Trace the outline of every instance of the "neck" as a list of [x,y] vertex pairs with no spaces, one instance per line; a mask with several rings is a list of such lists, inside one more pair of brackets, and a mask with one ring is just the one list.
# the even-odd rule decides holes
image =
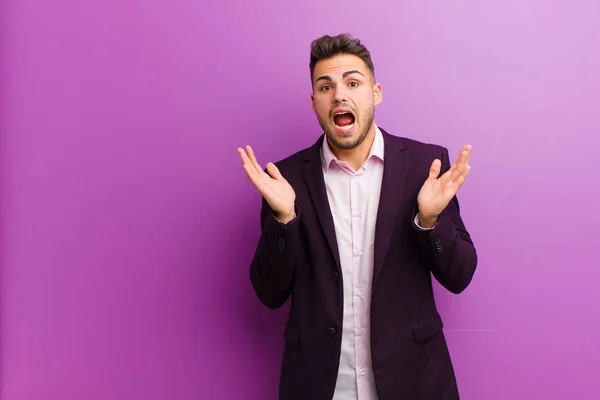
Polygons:
[[328,143],[332,152],[339,160],[347,162],[355,171],[359,169],[368,157],[375,138],[375,124],[372,124],[363,142],[358,146],[352,149],[338,149],[329,142]]

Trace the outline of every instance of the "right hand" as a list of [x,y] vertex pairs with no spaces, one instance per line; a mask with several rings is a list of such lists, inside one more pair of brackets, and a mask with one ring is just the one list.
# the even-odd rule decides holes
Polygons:
[[257,161],[255,156],[250,146],[246,146],[246,152],[243,148],[238,148],[238,152],[241,157],[244,169],[248,178],[265,199],[273,211],[275,217],[283,223],[287,223],[295,217],[294,207],[295,201],[295,193],[292,187],[282,175],[276,166],[272,163],[268,163],[266,167],[269,174],[265,173]]

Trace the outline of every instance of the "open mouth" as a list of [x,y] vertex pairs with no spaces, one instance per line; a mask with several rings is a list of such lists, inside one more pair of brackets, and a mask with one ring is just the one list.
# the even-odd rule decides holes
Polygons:
[[336,126],[340,129],[348,131],[352,129],[355,121],[355,116],[351,111],[347,110],[336,110],[333,115],[333,121]]

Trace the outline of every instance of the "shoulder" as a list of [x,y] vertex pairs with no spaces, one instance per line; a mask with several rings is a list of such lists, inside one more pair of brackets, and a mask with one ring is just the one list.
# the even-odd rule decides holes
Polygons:
[[398,148],[416,155],[418,157],[428,157],[432,156],[437,158],[442,157],[448,157],[448,149],[442,145],[420,141],[409,137],[392,134],[380,127],[386,144]]
[[294,153],[286,157],[275,162],[274,163],[280,170],[291,171],[299,170],[301,166],[308,162],[315,161],[320,162],[320,148],[323,141],[324,135],[321,135],[314,144],[310,146],[297,151]]

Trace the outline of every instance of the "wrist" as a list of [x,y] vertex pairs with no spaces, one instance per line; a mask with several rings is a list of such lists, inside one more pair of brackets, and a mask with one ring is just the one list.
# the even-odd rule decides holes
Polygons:
[[275,218],[281,222],[281,223],[286,224],[288,223],[296,217],[294,210],[291,211],[293,212],[284,215],[280,214],[275,214]]
[[419,214],[419,224],[424,228],[431,228],[435,227],[438,221],[438,217],[436,216],[425,216],[421,214]]

